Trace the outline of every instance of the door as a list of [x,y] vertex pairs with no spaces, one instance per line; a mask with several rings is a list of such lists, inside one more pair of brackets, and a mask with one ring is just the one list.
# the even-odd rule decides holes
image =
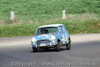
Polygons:
[[66,29],[64,25],[63,27],[65,35],[66,43],[66,45],[69,41],[69,36],[70,38],[69,34]]
[[66,39],[64,27],[62,26],[60,26],[60,35],[61,39],[60,40],[62,44],[62,45],[66,43]]

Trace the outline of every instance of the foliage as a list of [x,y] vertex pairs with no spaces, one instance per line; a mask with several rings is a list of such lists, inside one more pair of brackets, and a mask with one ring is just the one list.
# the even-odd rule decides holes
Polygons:
[[0,20],[1,24],[3,22],[8,22],[10,17],[10,12],[13,11],[15,12],[16,20],[20,20],[22,22],[26,22],[30,21],[35,22],[45,22],[49,20],[49,19],[56,18],[60,18],[62,15],[62,10],[65,9],[66,11],[67,16],[69,14],[76,14],[91,13],[95,13],[99,15],[100,15],[100,0],[0,0]]
[[[72,34],[77,33],[100,33],[100,0],[0,0],[0,37],[13,36],[23,36],[34,35],[37,27],[42,25],[53,24],[63,24],[65,25],[67,30]],[[10,12],[13,11],[15,12],[15,19],[13,23],[11,25],[10,22]],[[62,10],[64,9],[66,10],[66,14],[67,18],[63,20],[62,19]]]
[[42,25],[52,24],[56,24],[60,23],[64,24],[66,28],[70,34],[81,33],[100,33],[100,20],[91,20],[77,21],[63,20],[59,19],[61,20],[52,21],[54,22],[47,23],[41,24],[43,23],[39,24],[35,24],[37,25],[31,24],[13,24],[2,26],[0,26],[0,37],[3,37],[8,36],[6,37],[13,36],[24,36],[35,35],[36,31],[36,28]]

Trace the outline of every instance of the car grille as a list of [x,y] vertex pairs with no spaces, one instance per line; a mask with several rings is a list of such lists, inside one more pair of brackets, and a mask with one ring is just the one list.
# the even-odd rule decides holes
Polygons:
[[41,44],[50,44],[51,41],[49,40],[40,40],[36,42],[38,46]]

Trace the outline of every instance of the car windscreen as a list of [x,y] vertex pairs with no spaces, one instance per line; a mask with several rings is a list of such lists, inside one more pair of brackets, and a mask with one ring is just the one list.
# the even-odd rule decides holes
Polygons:
[[37,32],[38,35],[51,33],[57,33],[58,31],[57,27],[45,27],[43,28],[39,28],[38,30],[38,34]]

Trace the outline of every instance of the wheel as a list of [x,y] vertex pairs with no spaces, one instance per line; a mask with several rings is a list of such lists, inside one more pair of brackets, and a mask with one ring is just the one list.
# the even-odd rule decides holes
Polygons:
[[58,45],[61,46],[61,42],[58,42]]
[[37,48],[33,47],[32,46],[33,52],[37,52]]
[[58,42],[57,46],[55,47],[57,51],[60,51],[60,48],[61,42]]
[[69,38],[69,42],[66,46],[66,49],[69,50],[71,49],[71,40]]

